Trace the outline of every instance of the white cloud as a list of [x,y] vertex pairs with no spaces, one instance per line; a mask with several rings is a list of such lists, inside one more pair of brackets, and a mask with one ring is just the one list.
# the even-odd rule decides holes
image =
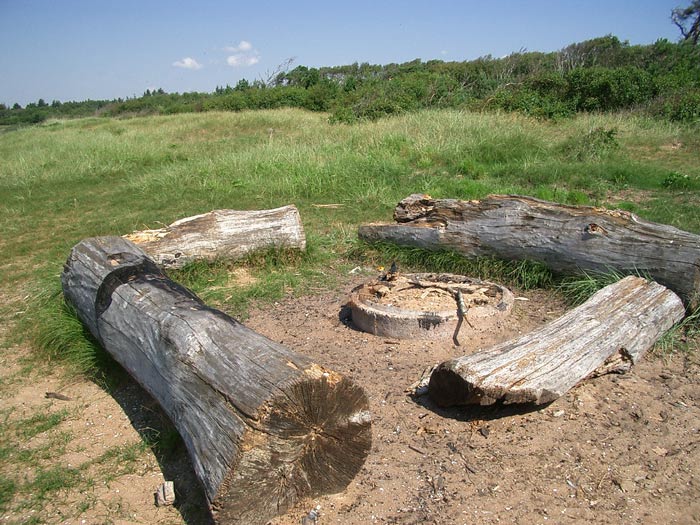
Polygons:
[[227,64],[232,67],[248,67],[257,64],[260,60],[258,51],[253,46],[251,42],[242,39],[237,46],[229,46],[223,49],[232,54],[227,57]]
[[234,53],[247,52],[252,50],[253,48],[252,44],[248,41],[243,40],[236,46],[227,46],[223,49],[227,52]]
[[236,67],[242,67],[251,66],[259,62],[259,56],[247,56],[243,54],[235,54],[237,55],[232,55],[227,58],[227,62],[229,66]]
[[172,66],[185,69],[196,70],[201,69],[203,66],[197,62],[194,58],[186,57],[182,59],[174,62],[173,61]]

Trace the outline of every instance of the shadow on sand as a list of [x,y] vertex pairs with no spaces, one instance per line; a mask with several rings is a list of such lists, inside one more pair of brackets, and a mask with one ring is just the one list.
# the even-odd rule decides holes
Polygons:
[[[177,500],[174,505],[187,525],[213,525],[214,521],[211,515],[204,491],[194,471],[184,443],[170,420],[153,398],[125,372],[119,376],[118,385],[106,387],[107,392],[117,401],[144,442],[148,444],[156,457],[165,480],[173,481]],[[153,492],[158,488],[154,485]]]

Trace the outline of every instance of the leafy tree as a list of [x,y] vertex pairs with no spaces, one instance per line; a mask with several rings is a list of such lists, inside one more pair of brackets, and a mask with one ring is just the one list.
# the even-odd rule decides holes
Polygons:
[[672,10],[671,18],[673,23],[678,27],[682,35],[682,40],[697,45],[700,37],[700,0],[693,0],[690,5],[684,8],[678,7]]
[[239,80],[234,88],[235,91],[245,91],[251,88],[250,84],[247,79],[244,78]]
[[308,68],[305,66],[298,66],[284,75],[284,85],[293,86],[299,86],[307,89],[319,82],[320,78],[319,70],[315,68]]

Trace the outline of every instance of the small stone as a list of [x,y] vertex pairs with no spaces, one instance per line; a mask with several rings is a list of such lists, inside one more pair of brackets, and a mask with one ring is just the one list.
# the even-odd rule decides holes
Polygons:
[[169,506],[174,504],[175,500],[174,483],[171,481],[166,481],[158,487],[155,493],[155,502],[157,507],[165,506]]

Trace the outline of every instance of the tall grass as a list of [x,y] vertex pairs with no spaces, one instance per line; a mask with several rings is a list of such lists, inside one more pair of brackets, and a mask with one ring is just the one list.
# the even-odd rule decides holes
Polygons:
[[269,300],[284,294],[330,285],[343,265],[373,258],[397,258],[407,265],[495,276],[525,287],[547,285],[552,277],[541,268],[523,263],[519,266],[490,261],[465,262],[445,253],[428,257],[425,253],[376,251],[357,245],[355,229],[362,222],[390,220],[395,204],[410,193],[430,193],[433,197],[480,198],[492,193],[520,193],[565,203],[623,207],[644,217],[699,233],[700,143],[698,129],[621,115],[584,115],[560,122],[544,122],[513,114],[484,114],[450,110],[432,110],[350,126],[329,124],[326,115],[295,110],[196,114],[116,120],[98,119],[57,121],[0,135],[0,266],[0,290],[18,306],[32,290],[52,291],[53,296],[38,295],[24,317],[32,320],[25,332],[51,356],[78,354],[87,356],[80,366],[93,367],[97,358],[79,324],[61,302],[57,284],[62,265],[71,247],[82,238],[99,235],[117,235],[162,224],[216,208],[253,209],[295,203],[300,209],[311,250],[293,260],[272,254],[242,263],[258,281],[242,286],[230,277],[234,268],[226,262],[173,274],[209,301],[243,317],[252,299]]
[[388,267],[394,261],[402,271],[409,271],[462,274],[484,280],[496,281],[511,286],[526,290],[551,286],[555,280],[554,275],[546,266],[540,263],[526,260],[518,261],[507,261],[488,257],[468,258],[451,251],[431,251],[419,248],[408,248],[385,242],[366,243],[358,242],[354,249],[348,252],[349,256],[368,265]]
[[[574,307],[583,303],[599,290],[620,280],[626,275],[612,269],[606,272],[584,271],[581,275],[564,277],[556,286]],[[637,274],[638,276],[648,278],[647,276]]]

